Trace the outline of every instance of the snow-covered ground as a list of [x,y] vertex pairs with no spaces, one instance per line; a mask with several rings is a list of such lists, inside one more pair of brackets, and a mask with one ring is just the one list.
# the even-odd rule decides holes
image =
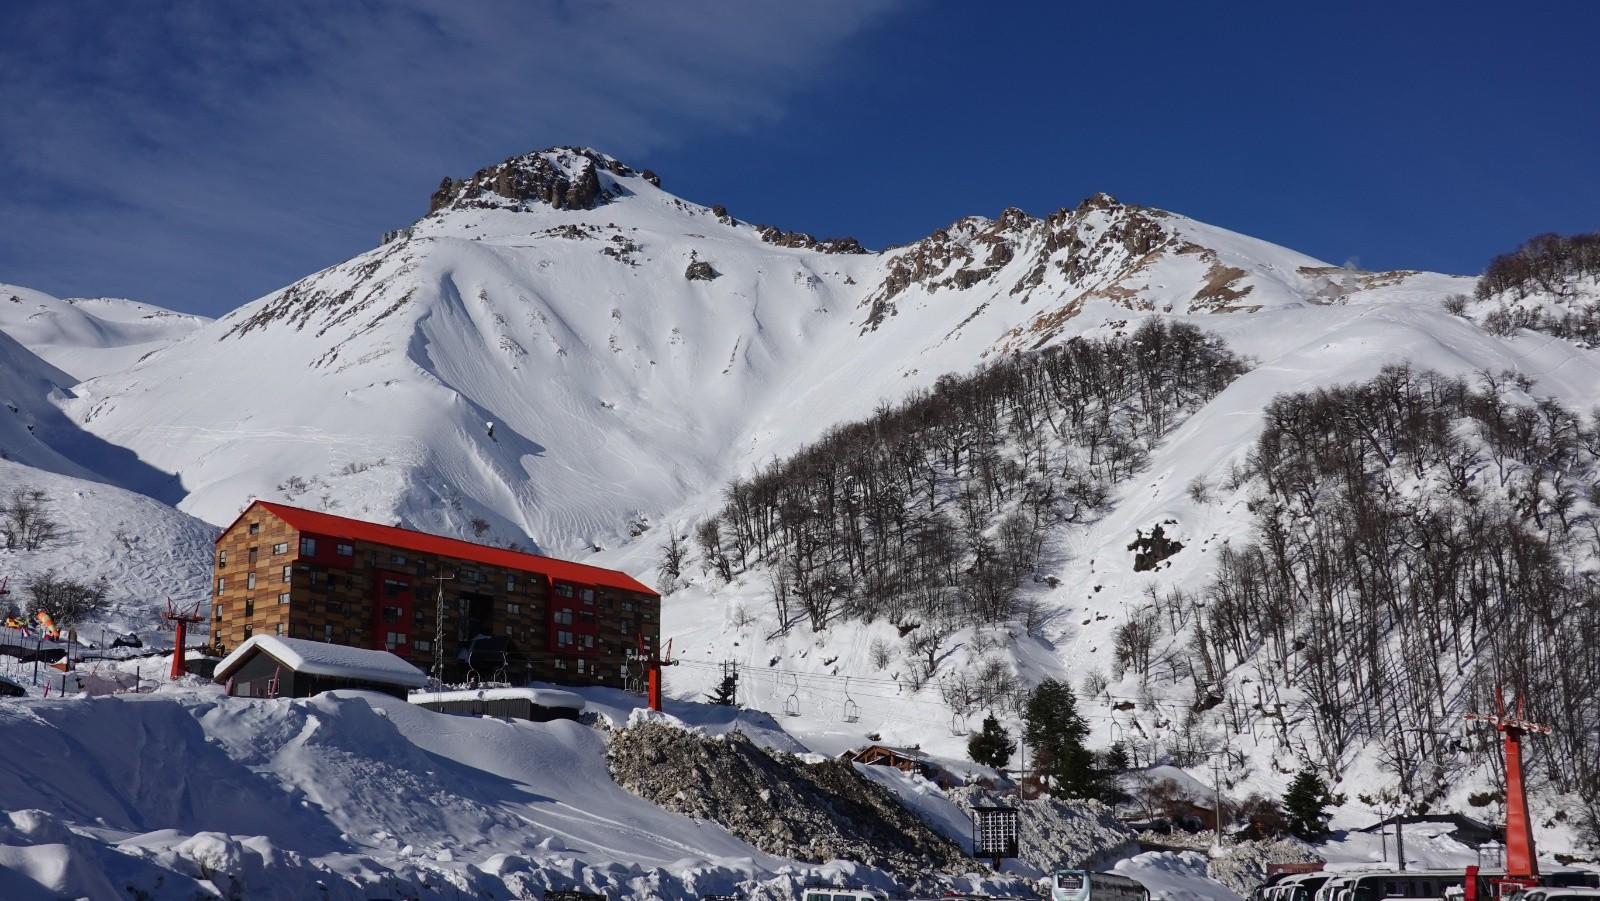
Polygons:
[[[388,892],[419,898],[535,897],[535,888],[584,888],[616,898],[691,898],[703,893],[747,892],[752,897],[788,897],[794,885],[844,874],[889,887],[888,875],[843,864],[811,866],[765,856],[715,825],[671,814],[616,787],[605,768],[604,733],[572,721],[540,723],[440,714],[379,694],[339,691],[306,700],[250,700],[221,697],[219,688],[190,681],[143,695],[0,702],[0,765],[10,823],[0,821],[0,896],[121,898],[136,888],[153,898],[208,897],[211,891],[242,898],[373,897]],[[794,745],[756,719],[741,724],[747,732],[770,731],[769,743]]]
[[[571,721],[543,723],[440,714],[385,695],[339,691],[308,699],[234,699],[193,678],[143,694],[0,701],[0,777],[7,813],[0,817],[0,898],[181,898],[535,897],[544,888],[580,888],[616,898],[687,899],[710,893],[738,893],[751,898],[790,898],[796,887],[814,880],[894,889],[891,875],[849,864],[808,865],[764,855],[710,823],[671,814],[615,786],[606,770],[603,730]],[[1116,863],[1113,870],[1139,879],[1164,901],[1230,900],[1239,896],[1207,875],[1207,854],[1163,851],[1138,854]],[[936,827],[967,845],[971,822],[959,806],[924,780],[882,768],[862,768]],[[804,751],[769,718],[703,704],[676,703],[655,717],[713,733],[736,727],[765,746]],[[1478,861],[1475,853],[1437,826],[1406,827],[1407,860],[1412,868],[1457,867]],[[1333,869],[1383,864],[1383,838],[1350,833],[1318,847]],[[620,691],[585,688],[589,708],[610,722],[639,718]],[[1007,864],[1028,885],[1043,873]],[[983,888],[977,877],[958,887]]]

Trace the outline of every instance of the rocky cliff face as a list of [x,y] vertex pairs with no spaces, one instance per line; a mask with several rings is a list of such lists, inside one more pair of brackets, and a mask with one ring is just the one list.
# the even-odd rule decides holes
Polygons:
[[663,724],[643,723],[615,733],[607,753],[611,772],[619,785],[669,810],[718,823],[735,836],[771,854],[806,861],[851,860],[899,873],[958,874],[973,868],[961,849],[909,811],[884,789],[863,778],[850,764],[838,761],[807,763],[797,756],[763,750],[738,733],[709,738]]
[[469,178],[458,181],[446,177],[431,198],[429,214],[445,209],[498,208],[521,208],[526,204],[539,203],[558,209],[593,209],[618,195],[603,185],[599,172],[605,171],[618,176],[635,175],[631,168],[604,154],[584,148],[555,147],[548,150],[510,158],[500,164],[480,170]]
[[976,217],[962,219],[920,241],[886,253],[885,277],[859,303],[865,310],[863,331],[873,331],[897,314],[904,295],[977,289],[973,296],[1014,298],[1025,305],[1037,295],[1044,309],[1014,337],[1036,341],[1053,339],[1088,299],[1103,299],[1136,311],[1149,309],[1141,294],[1152,268],[1166,258],[1189,256],[1200,266],[1198,289],[1183,304],[1188,312],[1222,312],[1242,308],[1236,302],[1250,293],[1253,286],[1238,284],[1248,273],[1223,262],[1215,251],[1186,240],[1168,226],[1165,212],[1125,204],[1102,192],[1086,199],[1073,209],[1063,208],[1040,220],[1012,207],[993,220]]

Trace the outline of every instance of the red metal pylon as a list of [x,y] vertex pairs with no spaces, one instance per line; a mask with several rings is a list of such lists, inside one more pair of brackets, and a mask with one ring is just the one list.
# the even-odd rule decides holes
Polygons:
[[1508,716],[1501,690],[1497,688],[1495,694],[1498,713],[1494,715],[1465,714],[1465,719],[1491,725],[1504,734],[1504,751],[1506,774],[1506,855],[1504,884],[1516,884],[1532,887],[1540,884],[1532,822],[1528,814],[1525,783],[1522,768],[1521,739],[1525,733],[1548,734],[1553,730],[1550,726],[1525,720],[1522,697],[1518,696],[1516,716]]
[[667,642],[664,655],[658,655],[653,648],[647,655],[644,645],[643,634],[638,636],[639,655],[643,660],[647,670],[648,685],[647,692],[648,705],[651,710],[662,711],[661,684],[661,667],[676,664],[671,658],[672,639]]
[[186,674],[186,633],[188,623],[201,623],[205,619],[198,614],[202,602],[197,601],[192,609],[186,612],[178,610],[168,595],[166,611],[162,613],[162,618],[174,623],[175,631],[175,644],[170,678],[175,680]]

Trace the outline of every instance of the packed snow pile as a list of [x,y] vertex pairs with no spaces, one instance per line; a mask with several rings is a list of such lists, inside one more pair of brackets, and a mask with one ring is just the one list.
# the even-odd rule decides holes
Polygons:
[[1199,852],[1185,851],[1181,852],[1146,852],[1117,864],[1113,872],[1138,880],[1150,893],[1153,901],[1243,901],[1244,896],[1210,877],[1207,857]]
[[1025,839],[1020,850],[1025,861],[1044,873],[1063,867],[1097,870],[1138,852],[1139,846],[1132,830],[1118,821],[1112,809],[1095,800],[1060,800],[1048,797],[1018,802],[1012,797],[1004,797],[983,787],[971,786],[954,791],[954,798],[968,811],[977,806],[1015,806],[1019,811],[1019,828]]
[[175,686],[151,695],[0,702],[0,780],[8,813],[0,822],[0,896],[7,899],[116,898],[369,899],[538,898],[553,890],[581,890],[612,898],[688,899],[736,892],[751,898],[788,898],[799,883],[828,880],[895,886],[889,874],[839,861],[813,867],[764,854],[717,826],[671,813],[619,788],[607,774],[604,736],[574,722],[537,723],[438,714],[384,695],[338,691],[309,699],[240,699],[218,696],[215,687]]
[[1285,863],[1304,863],[1322,860],[1322,855],[1302,841],[1287,838],[1274,841],[1247,841],[1228,845],[1224,852],[1212,856],[1207,876],[1246,896],[1266,879],[1268,864]]
[[608,753],[611,770],[618,784],[674,812],[714,822],[770,854],[802,860],[850,859],[904,873],[961,873],[973,866],[960,847],[907,810],[890,793],[859,775],[851,764],[832,760],[809,762],[798,756],[764,751],[737,732],[710,738],[662,723],[643,722],[613,734]]

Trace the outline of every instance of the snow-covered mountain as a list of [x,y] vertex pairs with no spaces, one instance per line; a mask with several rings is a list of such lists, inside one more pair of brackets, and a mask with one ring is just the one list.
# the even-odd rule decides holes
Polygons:
[[[1108,516],[1054,536],[1055,585],[1037,591],[1062,627],[1008,650],[1022,676],[1082,678],[1155,576],[1132,573],[1128,541],[1157,522],[1196,549],[1243,534],[1243,498],[1199,504],[1184,492],[1193,481],[1220,486],[1254,441],[1260,411],[1275,394],[1368,377],[1393,361],[1460,374],[1513,368],[1534,379],[1535,390],[1581,406],[1600,383],[1600,366],[1583,346],[1526,335],[1495,336],[1447,310],[1448,298],[1472,293],[1473,279],[1425,273],[1353,271],[1170,213],[1128,206],[1101,194],[1040,219],[1009,209],[993,220],[969,216],[913,244],[869,254],[851,239],[820,239],[749,223],[666,192],[658,177],[591,150],[558,148],[519,156],[438,188],[424,217],[374,249],[185,333],[122,369],[89,380],[56,397],[82,435],[132,455],[100,473],[220,525],[258,496],[466,536],[488,525],[485,539],[598,561],[649,576],[668,525],[680,533],[719,506],[726,481],[791,452],[834,426],[999,354],[1087,335],[1127,333],[1146,315],[1186,318],[1257,361],[1253,369],[1154,450],[1148,469],[1121,489]],[[737,639],[741,661],[857,678],[857,691],[888,675],[868,662],[872,633],[765,639],[766,581],[755,573],[729,589],[700,578],[668,602],[666,629],[695,654],[717,658]],[[925,724],[951,717],[939,701],[913,717],[897,707],[897,690],[867,710],[906,721],[880,730],[906,741],[927,740],[958,757],[960,738]],[[1209,574],[1211,558],[1195,552],[1176,559],[1159,584],[1191,587]],[[703,691],[715,673],[684,668],[673,675],[686,692]],[[793,677],[767,688],[769,707],[800,687]]]
[[[438,188],[425,216],[369,252],[304,279],[210,323],[120,301],[59,301],[20,289],[0,289],[0,435],[12,464],[0,470],[0,485],[41,480],[75,523],[119,521],[199,551],[166,561],[129,563],[141,593],[200,597],[209,556],[202,523],[225,524],[255,496],[468,537],[584,559],[650,577],[668,533],[683,535],[722,505],[724,486],[848,422],[997,356],[1089,336],[1129,335],[1148,316],[1175,317],[1219,336],[1252,368],[1158,443],[1140,473],[1118,485],[1104,515],[1054,531],[1029,599],[1049,614],[1038,630],[968,629],[954,639],[941,676],[995,658],[1024,682],[1106,675],[1117,629],[1152,590],[1195,590],[1214,574],[1217,547],[1248,538],[1250,489],[1236,478],[1274,396],[1369,378],[1390,362],[1468,376],[1513,370],[1534,394],[1587,410],[1600,390],[1600,357],[1582,342],[1484,321],[1510,301],[1467,302],[1476,280],[1432,273],[1353,271],[1180,216],[1096,196],[1040,219],[1017,210],[959,220],[918,242],[874,253],[847,238],[824,239],[744,222],[722,209],[673,197],[656,176],[591,150],[560,148],[519,156]],[[777,628],[769,572],[757,565],[726,586],[691,562],[662,613],[682,663],[669,671],[669,691],[681,699],[709,693],[729,660],[741,664],[740,700],[775,714],[807,747],[830,754],[871,739],[913,745],[951,761],[963,760],[968,722],[935,682],[914,688],[904,676],[896,627],[884,622],[821,631]],[[1195,699],[1191,691],[1114,681],[1087,715],[1097,747],[1137,732],[1150,747],[1170,740]],[[1297,762],[1267,741],[1234,750],[1242,787],[1281,793]],[[1156,572],[1135,572],[1128,542],[1158,523],[1188,548]],[[1370,757],[1352,762],[1353,779],[1380,782]],[[1365,824],[1374,814],[1352,803],[1337,823]],[[1487,775],[1457,787],[1456,800],[1488,786]],[[6,565],[33,569],[50,561],[13,557]],[[1571,839],[1555,825],[1541,839]],[[1163,652],[1186,652],[1178,635]]]
[[214,523],[225,522],[258,495],[461,534],[476,517],[490,522],[492,538],[570,555],[619,544],[762,460],[785,454],[828,427],[1003,350],[1034,346],[1151,312],[1216,317],[1444,294],[1464,285],[1435,275],[1349,273],[1292,252],[1172,215],[1128,207],[1102,195],[1041,220],[1011,209],[995,220],[966,218],[913,245],[870,255],[849,240],[823,241],[750,224],[668,194],[654,178],[590,150],[559,149],[518,157],[441,188],[428,215],[378,249],[309,277],[210,323],[123,369],[89,381],[65,407],[83,428],[182,480],[181,508]]

